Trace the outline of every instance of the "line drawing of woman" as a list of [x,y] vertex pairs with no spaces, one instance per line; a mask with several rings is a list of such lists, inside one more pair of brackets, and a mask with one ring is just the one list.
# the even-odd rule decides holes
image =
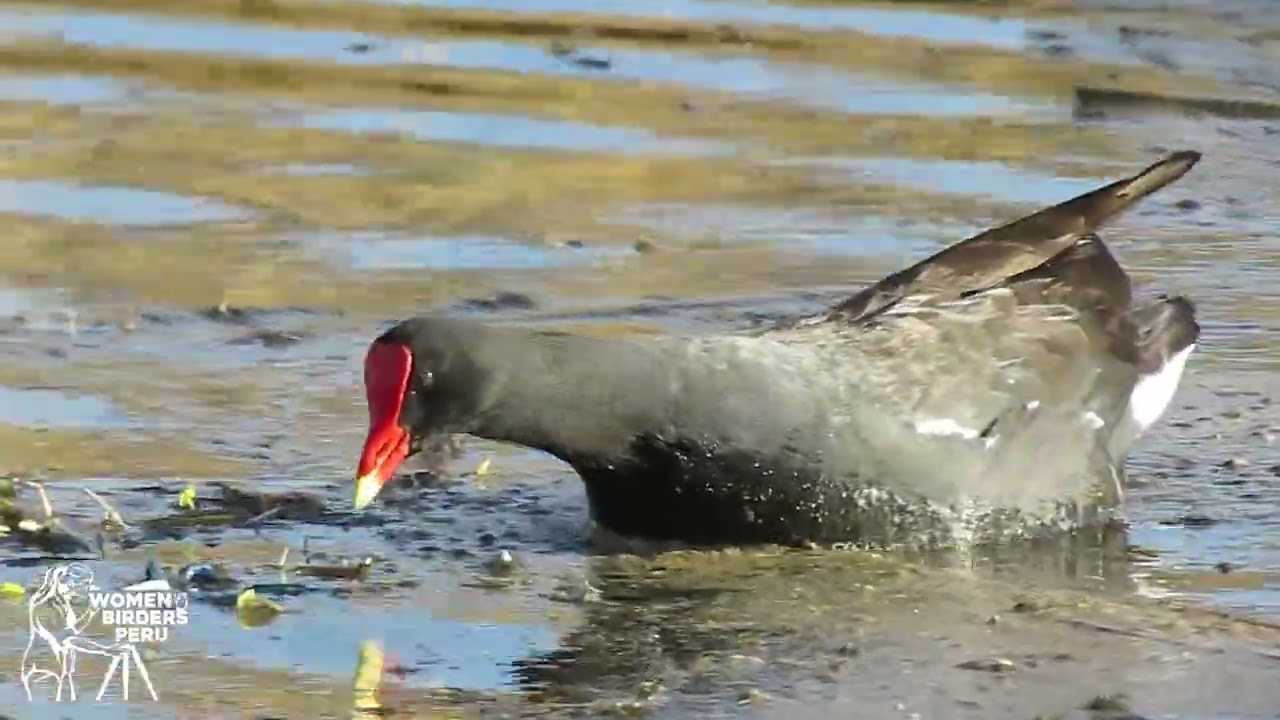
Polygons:
[[[79,654],[84,653],[112,658],[95,699],[101,701],[110,683],[119,668],[121,675],[122,699],[129,700],[129,680],[131,667],[136,666],[153,701],[158,701],[158,697],[151,682],[148,672],[134,644],[127,642],[104,644],[82,637],[69,637],[65,642],[68,681],[74,674]],[[72,687],[72,698],[74,701],[74,687]]]
[[[78,562],[62,566],[56,566],[46,571],[41,585],[28,602],[28,609],[30,630],[28,643],[23,655],[21,677],[29,701],[33,700],[31,685],[35,682],[52,680],[56,683],[55,702],[63,702],[64,689],[72,702],[76,697],[73,676],[75,646],[74,642],[87,625],[97,616],[97,610],[91,609],[82,615],[77,613],[71,602],[73,596],[94,588],[92,572]],[[32,657],[39,645],[43,645],[50,651],[57,669],[42,666]],[[44,623],[45,619],[54,620],[51,625],[60,629],[52,629]]]

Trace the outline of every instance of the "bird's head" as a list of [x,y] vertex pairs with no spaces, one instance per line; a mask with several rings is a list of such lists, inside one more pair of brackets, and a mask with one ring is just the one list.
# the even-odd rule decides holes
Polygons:
[[358,510],[368,506],[404,462],[427,447],[435,447],[450,434],[468,432],[481,410],[484,389],[490,384],[489,374],[476,363],[476,344],[463,325],[442,320],[418,318],[397,325],[372,342],[364,359],[364,381],[369,418],[368,432],[357,468],[354,506]]

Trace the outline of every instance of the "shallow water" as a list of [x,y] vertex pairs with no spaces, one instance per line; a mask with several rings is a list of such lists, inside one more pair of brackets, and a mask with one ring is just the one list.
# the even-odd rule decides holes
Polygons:
[[[662,1],[641,12],[633,5],[617,0],[586,5],[569,0],[539,0],[530,4],[499,0],[485,7],[510,12],[592,12],[616,15],[653,15],[703,21],[724,21],[769,24],[783,24],[816,30],[837,29],[856,30],[889,36],[904,35],[939,42],[964,42],[979,38],[982,43],[1015,49],[1022,47],[1028,23],[1018,18],[993,19],[880,7],[810,7],[754,1],[742,2],[723,2],[719,0],[696,0]],[[468,7],[473,5],[461,1],[423,2],[404,0],[405,4],[451,7]]]
[[124,225],[185,225],[195,222],[244,218],[244,213],[216,202],[171,194],[130,188],[86,187],[58,181],[23,180],[0,182],[0,212],[15,214],[50,215],[69,222],[89,222]]
[[313,232],[304,241],[317,246],[317,254],[333,259],[346,258],[348,265],[357,270],[415,269],[432,270],[512,270],[580,265],[599,257],[593,251],[532,245],[495,237],[442,237],[418,238],[376,233],[359,233],[326,237]]
[[32,388],[28,389],[0,388],[0,422],[8,424],[35,427],[84,426],[107,426],[119,424],[122,418],[118,410],[105,400],[90,396],[70,396],[56,390]]
[[[1099,695],[1137,717],[1274,717],[1280,613],[1280,442],[1276,209],[1272,192],[1280,100],[1280,17],[1262,1],[1110,6],[1104,3],[940,4],[694,0],[648,4],[567,0],[334,4],[74,0],[56,7],[0,3],[0,475],[41,480],[100,586],[138,581],[149,557],[171,567],[216,561],[234,578],[233,590],[194,594],[192,623],[146,656],[161,702],[29,704],[17,677],[28,626],[22,601],[0,599],[0,708],[13,717],[348,717],[358,650],[373,641],[389,656],[381,702],[406,717],[820,717],[1088,718]],[[1130,460],[1129,531],[1049,545],[924,560],[795,551],[665,552],[592,533],[580,484],[562,465],[536,453],[465,439],[445,478],[424,475],[360,515],[350,513],[350,473],[366,427],[359,364],[368,340],[397,319],[426,308],[592,332],[716,332],[822,308],[867,282],[964,236],[1129,173],[1172,148],[1203,150],[1198,168],[1112,226],[1104,235],[1144,292],[1186,292],[1197,301],[1205,333],[1172,410]],[[0,581],[35,584],[56,558],[11,536],[0,541]],[[248,585],[278,600],[286,612],[264,627],[242,627],[229,604]],[[97,489],[132,526],[96,560],[92,542],[103,512],[80,488]],[[307,494],[301,508],[253,521],[271,502],[223,497],[222,481],[243,489]],[[295,567],[368,559],[369,575],[360,581],[308,578]],[[175,521],[178,494],[194,482],[204,522]],[[1146,101],[1080,101],[1077,86],[1122,89]],[[1249,99],[1251,109],[1169,103],[1168,96]],[[104,668],[90,667],[78,688],[91,697]],[[42,517],[31,489],[21,489],[23,514]]]
[[511,115],[403,111],[392,108],[372,108],[356,110],[330,110],[303,114],[299,124],[309,128],[366,133],[404,134],[421,140],[516,147],[573,150],[600,153],[708,153],[718,148],[716,144],[662,139],[639,129],[590,126],[586,124],[537,120]]

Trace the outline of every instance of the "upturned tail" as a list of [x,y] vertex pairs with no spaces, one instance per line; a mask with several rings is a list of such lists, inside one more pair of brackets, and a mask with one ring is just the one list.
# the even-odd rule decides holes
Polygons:
[[1202,157],[1200,152],[1184,150],[1172,154],[1131,176],[956,243],[908,268],[893,274],[832,308],[828,319],[849,322],[858,322],[882,311],[908,295],[924,291],[943,292],[957,296],[994,285],[1011,276],[1031,270],[1055,257],[1144,198],[1176,181],[1188,172]]

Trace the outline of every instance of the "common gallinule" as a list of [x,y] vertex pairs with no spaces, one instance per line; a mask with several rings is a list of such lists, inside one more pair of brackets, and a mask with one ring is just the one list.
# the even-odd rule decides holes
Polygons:
[[1162,296],[1135,303],[1129,278],[1095,232],[1101,224],[1188,172],[1201,154],[1182,150],[1122,180],[965,240],[878,282],[820,315],[745,333],[601,338],[443,317],[417,317],[397,324],[373,341],[364,362],[370,428],[357,471],[355,507],[365,508],[406,458],[442,433],[461,433],[540,449],[568,463],[583,478],[593,520],[617,534],[698,543],[856,543],[869,546],[933,545],[1072,527],[1119,504],[1126,457],[1135,440],[1164,414],[1199,335],[1193,306],[1186,298]]

